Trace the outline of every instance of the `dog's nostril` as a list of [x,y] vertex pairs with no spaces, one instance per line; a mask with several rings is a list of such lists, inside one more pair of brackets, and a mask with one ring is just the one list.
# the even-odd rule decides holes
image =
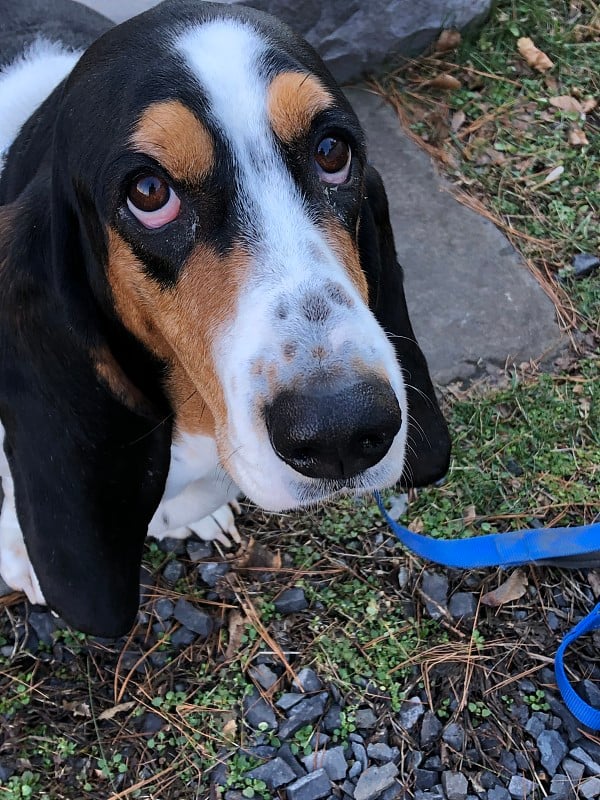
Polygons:
[[386,438],[385,435],[372,435],[363,437],[358,443],[360,448],[362,448],[365,452],[372,449],[376,449],[382,447],[385,443]]
[[272,446],[281,459],[302,475],[317,478],[349,478],[376,464],[385,456],[401,426],[401,413],[395,394],[388,383],[378,378],[372,379],[349,385],[320,385],[308,387],[304,392],[283,391],[265,410],[265,419]]

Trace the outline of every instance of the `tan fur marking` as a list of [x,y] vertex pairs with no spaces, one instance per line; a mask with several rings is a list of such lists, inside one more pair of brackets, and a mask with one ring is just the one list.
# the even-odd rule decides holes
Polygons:
[[272,128],[278,138],[285,142],[289,142],[307,132],[316,114],[333,104],[333,99],[321,84],[316,77],[309,74],[294,72],[282,72],[275,77],[268,88],[267,108]]
[[167,169],[173,178],[190,182],[198,181],[207,175],[214,166],[214,147],[211,135],[202,123],[180,101],[173,100],[153,103],[142,114],[131,137],[130,142],[137,151],[151,156]]
[[244,283],[248,257],[240,248],[224,258],[206,246],[199,245],[183,267],[174,288],[162,288],[144,273],[143,266],[117,232],[109,228],[109,253],[108,274],[117,310],[125,326],[154,353],[169,365],[166,388],[175,412],[178,431],[215,436],[218,444],[226,427],[227,413],[222,389],[213,359],[213,345],[226,323],[233,315],[238,295]]
[[360,262],[358,247],[348,232],[337,222],[331,221],[325,224],[325,234],[328,241],[340,261],[345,268],[350,279],[361,295],[367,305],[369,300],[368,291],[368,284]]
[[129,379],[106,346],[103,346],[91,354],[94,362],[96,371],[99,377],[109,388],[112,393],[123,403],[132,410],[136,411],[149,407],[148,401],[143,394]]

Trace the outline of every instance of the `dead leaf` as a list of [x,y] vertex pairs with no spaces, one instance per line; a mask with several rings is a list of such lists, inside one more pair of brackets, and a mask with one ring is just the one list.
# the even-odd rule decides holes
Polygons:
[[128,711],[135,706],[135,701],[130,701],[113,706],[99,714],[98,719],[103,720],[110,720],[114,718],[117,714],[122,713]]
[[440,74],[431,79],[424,82],[421,86],[428,86],[434,88],[451,91],[459,89],[461,86],[461,82],[455,77],[447,73],[440,73]]
[[582,113],[583,109],[579,100],[569,95],[561,95],[549,98],[549,103],[553,106],[564,111]]
[[587,98],[581,102],[582,112],[586,114],[595,109],[598,103],[598,101],[594,98]]
[[600,597],[600,572],[596,571],[590,571],[588,574],[588,580],[593,594],[596,599]]
[[228,623],[228,642],[225,654],[225,662],[229,661],[235,657],[241,645],[241,642],[247,620],[245,616],[240,612],[235,610],[230,613]]
[[442,31],[435,45],[435,50],[438,52],[447,52],[456,49],[460,44],[462,39],[460,31],[449,29]]
[[236,570],[241,572],[246,571],[259,571],[261,570],[276,571],[281,569],[282,563],[281,555],[279,551],[274,552],[267,547],[257,543],[255,539],[251,537],[242,553],[234,560],[234,565]]
[[424,524],[422,518],[418,517],[411,521],[408,525],[409,530],[415,533],[422,533],[424,530]]
[[90,709],[88,704],[86,703],[75,701],[62,701],[62,708],[67,711],[73,714],[73,716],[78,716],[86,718],[91,718],[91,714]]
[[527,587],[527,579],[523,570],[517,568],[498,588],[485,594],[481,599],[482,604],[494,607],[498,607],[506,603],[520,598],[526,593]]
[[462,127],[466,120],[466,114],[462,110],[458,110],[452,115],[451,122],[451,130],[455,133]]
[[477,512],[474,504],[472,504],[463,509],[463,521],[466,526],[472,525],[475,521],[477,517]]
[[235,719],[231,718],[225,724],[222,729],[222,734],[225,740],[232,742],[236,740],[237,736],[237,723]]
[[584,132],[577,126],[573,126],[569,131],[568,138],[569,144],[576,147],[580,146],[584,146],[590,144]]
[[555,65],[544,52],[537,48],[531,38],[527,37],[522,37],[517,40],[517,47],[520,54],[524,58],[528,65],[537,71],[544,72],[551,68]]
[[560,165],[551,170],[542,181],[538,184],[536,188],[538,188],[553,182],[560,178],[564,171],[564,166]]

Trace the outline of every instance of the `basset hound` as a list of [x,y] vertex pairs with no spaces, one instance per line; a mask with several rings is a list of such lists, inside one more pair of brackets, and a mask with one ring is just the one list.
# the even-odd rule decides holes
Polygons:
[[3,502],[0,520],[0,571],[6,582],[36,603],[45,603],[77,629],[112,638],[127,631],[136,616],[144,538],[196,533],[209,539],[235,529],[228,503],[242,493],[257,505],[274,512],[316,504],[342,493],[363,493],[395,484],[421,485],[441,477],[448,467],[450,442],[423,356],[410,326],[381,177],[368,163],[363,132],[348,101],[314,51],[281,22],[252,9],[191,0],[170,0],[118,26],[70,0],[0,0],[0,429]]

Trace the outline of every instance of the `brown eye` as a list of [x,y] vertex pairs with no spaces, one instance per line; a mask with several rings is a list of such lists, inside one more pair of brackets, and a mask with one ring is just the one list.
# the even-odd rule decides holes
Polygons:
[[335,184],[343,183],[347,179],[350,169],[351,155],[351,151],[347,142],[340,138],[329,136],[321,140],[316,149],[315,156],[315,160],[320,178],[325,182]]
[[181,206],[179,198],[170,185],[157,175],[146,175],[138,178],[132,183],[128,191],[127,202],[130,211],[143,226],[150,229],[160,228],[178,217]]
[[135,207],[141,211],[146,212],[152,212],[157,211],[164,206],[168,202],[171,190],[166,181],[155,175],[148,175],[138,178],[131,186],[128,193],[128,198]]

